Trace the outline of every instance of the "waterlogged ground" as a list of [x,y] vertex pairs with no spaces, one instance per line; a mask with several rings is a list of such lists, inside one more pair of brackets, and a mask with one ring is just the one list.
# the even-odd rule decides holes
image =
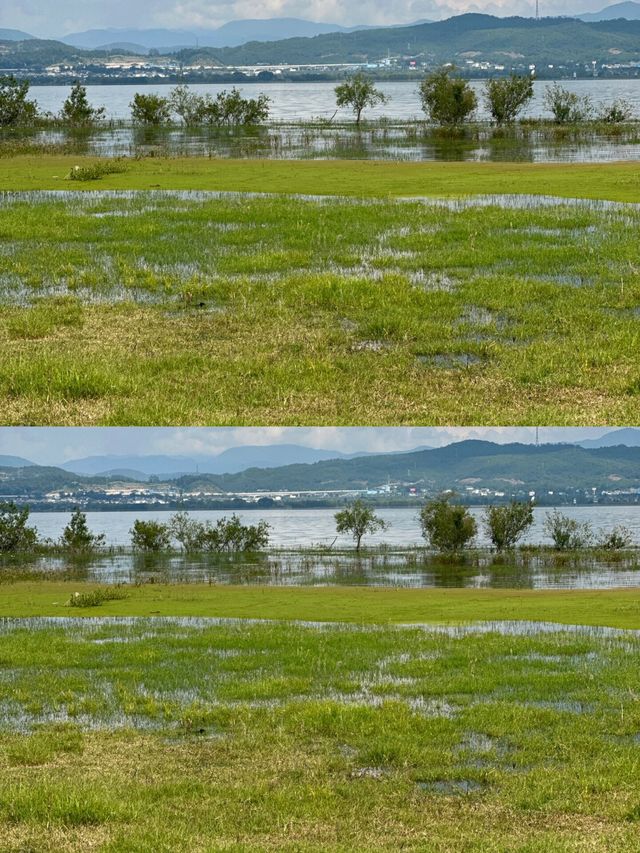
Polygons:
[[281,423],[556,423],[617,423],[637,421],[640,374],[637,361],[640,285],[636,243],[640,211],[633,205],[522,196],[499,196],[453,201],[402,200],[394,201],[190,192],[5,193],[0,200],[1,263],[0,382],[5,423]]
[[356,626],[201,619],[62,619],[1,620],[0,625],[0,835],[1,850],[68,851],[320,850],[523,851],[638,851],[640,800],[637,783],[640,742],[639,633],[560,626],[548,623],[491,623],[457,628]]

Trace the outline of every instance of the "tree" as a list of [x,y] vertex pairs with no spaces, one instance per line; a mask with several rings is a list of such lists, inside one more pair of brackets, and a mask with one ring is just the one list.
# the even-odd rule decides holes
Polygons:
[[154,521],[146,521],[136,519],[130,531],[132,546],[135,551],[146,552],[158,552],[168,550],[171,545],[171,536],[169,525]]
[[376,88],[373,80],[368,76],[362,73],[358,73],[335,87],[336,103],[338,107],[350,107],[356,117],[356,125],[360,125],[362,112],[365,108],[387,103],[389,99],[386,95]]
[[262,93],[255,99],[244,99],[239,90],[234,87],[231,92],[221,91],[214,100],[208,96],[204,96],[200,113],[202,122],[217,126],[228,126],[232,127],[247,126],[255,126],[263,123],[268,118],[270,98]]
[[70,521],[64,529],[60,541],[60,546],[67,550],[77,552],[88,552],[104,545],[105,541],[105,534],[93,534],[88,527],[86,515],[77,507],[73,512]]
[[634,116],[634,110],[632,105],[624,99],[619,98],[608,104],[602,104],[598,115],[598,119],[606,123],[613,124],[628,122],[633,120]]
[[456,552],[461,550],[473,540],[477,532],[477,523],[466,507],[451,504],[453,494],[443,494],[428,502],[422,507],[419,517],[423,536],[436,550],[446,552]]
[[37,116],[37,102],[27,100],[30,84],[28,80],[19,81],[12,75],[0,76],[0,127],[28,125],[32,123]]
[[187,126],[196,126],[201,124],[203,112],[205,105],[205,99],[201,96],[191,91],[187,85],[181,84],[171,90],[169,97],[169,103],[171,108],[180,118],[183,124]]
[[575,550],[586,547],[593,541],[593,534],[591,526],[588,522],[579,522],[563,514],[558,509],[546,514],[544,525],[544,530],[552,540],[555,549],[560,551]]
[[612,530],[608,531],[604,529],[600,530],[597,543],[598,547],[608,550],[621,550],[632,547],[634,543],[633,533],[629,529],[622,525],[616,525]]
[[533,79],[528,75],[518,75],[512,73],[508,78],[490,79],[486,81],[484,95],[486,104],[492,117],[498,126],[514,122],[518,114],[533,97]]
[[201,542],[203,525],[196,520],[191,518],[186,512],[178,512],[171,516],[168,527],[171,536],[178,541],[185,552],[196,552],[201,550]]
[[88,100],[86,88],[77,81],[72,87],[71,92],[63,104],[60,114],[61,120],[67,124],[74,126],[86,126],[90,125],[104,117],[105,111],[104,107],[97,108],[92,106]]
[[365,534],[373,534],[379,530],[384,530],[388,528],[389,524],[376,515],[373,509],[362,500],[358,499],[343,509],[335,513],[336,529],[338,533],[350,533],[356,544],[356,551],[360,552],[361,540]]
[[130,105],[133,122],[138,125],[159,126],[168,123],[171,119],[171,108],[169,99],[155,94],[146,94],[136,93]]
[[31,551],[37,543],[37,531],[33,528],[28,527],[27,524],[30,512],[28,507],[19,508],[13,501],[8,502],[0,502],[0,553],[23,552]]
[[445,126],[456,126],[462,124],[470,117],[477,107],[477,97],[468,83],[459,77],[453,75],[454,68],[445,66],[433,72],[424,78],[419,87],[419,94],[424,112],[436,123]]
[[239,517],[235,513],[229,520],[225,517],[218,520],[215,525],[208,523],[203,524],[200,540],[200,546],[202,551],[231,552],[254,552],[260,550],[268,545],[270,525],[262,520],[256,525],[243,525]]
[[513,548],[517,542],[533,524],[533,508],[531,503],[525,502],[512,501],[510,504],[501,506],[490,506],[486,508],[484,521],[487,534],[498,552]]
[[564,88],[558,83],[554,83],[546,88],[544,96],[544,105],[552,112],[555,123],[559,124],[576,123],[588,120],[593,112],[592,100],[587,96],[580,96]]

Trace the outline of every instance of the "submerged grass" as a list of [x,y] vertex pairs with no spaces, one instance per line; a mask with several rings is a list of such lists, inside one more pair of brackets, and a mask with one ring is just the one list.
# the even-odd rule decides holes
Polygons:
[[403,423],[629,423],[637,421],[640,375],[634,355],[638,345],[640,280],[635,241],[640,215],[635,208],[554,204],[548,200],[496,198],[450,205],[435,203],[188,194],[65,193],[5,196],[0,211],[3,240],[0,296],[5,306],[0,324],[0,383],[5,423],[211,424],[266,423],[394,424]]
[[500,623],[478,631],[207,621],[209,620],[10,620],[0,625],[3,677],[0,681],[0,850],[75,851],[314,850],[517,851],[637,851],[639,728],[638,636],[531,624],[516,629]]

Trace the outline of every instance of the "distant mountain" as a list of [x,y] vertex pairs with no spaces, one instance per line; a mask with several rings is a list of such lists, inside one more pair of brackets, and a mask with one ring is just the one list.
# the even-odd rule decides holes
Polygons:
[[19,30],[13,29],[6,29],[0,28],[0,40],[13,41],[20,41],[25,40],[34,39],[34,36]]
[[4,467],[11,468],[19,468],[33,466],[35,463],[20,457],[8,455],[0,455],[0,468]]
[[197,37],[193,32],[165,29],[148,29],[142,30],[110,28],[106,29],[94,29],[66,35],[58,40],[64,43],[76,47],[90,50],[103,48],[107,45],[128,43],[140,45],[146,49],[168,47],[195,47],[198,43]]
[[630,447],[640,447],[640,429],[634,428],[621,428],[607,433],[599,438],[585,440],[575,443],[584,448],[593,448],[614,447],[620,445],[624,445]]
[[592,13],[584,13],[574,17],[586,22],[595,22],[620,19],[633,20],[640,20],[640,3],[627,0],[627,2],[621,2],[606,7],[598,12]]

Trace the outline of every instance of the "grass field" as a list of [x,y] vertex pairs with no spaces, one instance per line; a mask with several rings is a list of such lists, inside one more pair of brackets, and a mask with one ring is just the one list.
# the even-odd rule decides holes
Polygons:
[[[0,295],[5,305],[0,323],[0,390],[6,424],[368,424],[637,424],[640,377],[637,361],[640,285],[636,240],[639,211],[568,205],[541,205],[526,197],[515,206],[497,201],[488,206],[431,204],[377,199],[312,199],[277,197],[136,194],[111,196],[80,192],[58,196],[6,196],[0,208],[0,229],[3,238]],[[611,174],[635,184],[634,171],[627,167]],[[133,170],[92,184],[133,180]],[[200,184],[202,164],[190,161]],[[301,190],[295,173],[296,163],[288,184]]]
[[163,620],[33,620],[0,622],[0,851],[124,851],[313,850],[501,851],[639,851],[640,800],[637,788],[640,714],[637,635],[497,624],[481,631],[397,627]]

